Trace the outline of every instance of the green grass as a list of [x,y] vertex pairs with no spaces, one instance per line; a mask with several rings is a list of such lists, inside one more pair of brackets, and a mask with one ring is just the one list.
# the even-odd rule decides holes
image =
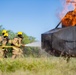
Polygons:
[[68,64],[63,58],[49,57],[51,58],[43,57],[45,58],[41,57],[43,58],[38,58],[26,57],[28,58],[24,58],[12,59],[10,58],[1,60],[0,63],[0,75],[76,75],[76,62],[75,58],[71,58],[70,62]]

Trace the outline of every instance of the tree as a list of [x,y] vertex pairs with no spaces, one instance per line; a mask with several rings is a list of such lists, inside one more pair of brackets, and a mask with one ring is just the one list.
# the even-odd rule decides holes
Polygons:
[[35,42],[35,40],[36,42],[35,37],[29,36],[30,43],[33,42]]
[[7,30],[8,34],[9,34],[9,38],[12,39],[16,36],[16,32],[15,34],[12,30]]

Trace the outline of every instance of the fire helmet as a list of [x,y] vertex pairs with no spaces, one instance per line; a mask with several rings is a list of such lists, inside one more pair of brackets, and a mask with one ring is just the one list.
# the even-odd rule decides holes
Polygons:
[[17,34],[18,37],[23,39],[23,34],[22,36],[23,33],[22,32],[18,32],[18,36]]
[[2,30],[2,34],[5,34],[7,31],[8,30]]
[[6,33],[5,32],[4,37],[8,37],[8,33]]
[[18,35],[22,35],[22,32],[18,32]]

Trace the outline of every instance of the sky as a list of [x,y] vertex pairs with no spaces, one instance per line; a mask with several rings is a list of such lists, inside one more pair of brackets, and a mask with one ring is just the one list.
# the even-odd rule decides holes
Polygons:
[[62,6],[60,0],[0,0],[0,25],[4,25],[2,26],[7,30],[11,30],[16,33],[16,32],[21,31],[28,35],[28,36],[32,36],[36,38],[36,40],[39,40],[40,42],[41,38],[41,34],[52,29],[56,27],[56,26],[59,22],[60,21],[57,16],[58,11],[60,10]]

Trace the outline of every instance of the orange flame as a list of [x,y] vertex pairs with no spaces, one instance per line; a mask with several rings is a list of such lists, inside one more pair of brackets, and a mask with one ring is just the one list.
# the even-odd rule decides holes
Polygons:
[[[62,25],[67,27],[68,26],[75,26],[76,24],[76,0],[66,0],[66,2],[64,3],[66,3],[64,7],[64,10],[61,12],[63,13],[67,10],[65,9],[69,10],[68,6],[69,8],[69,5],[75,9],[73,11],[69,11],[65,16],[66,17],[63,17],[62,21]],[[63,15],[62,13],[61,15]],[[66,6],[67,6],[67,7],[66,8]]]

